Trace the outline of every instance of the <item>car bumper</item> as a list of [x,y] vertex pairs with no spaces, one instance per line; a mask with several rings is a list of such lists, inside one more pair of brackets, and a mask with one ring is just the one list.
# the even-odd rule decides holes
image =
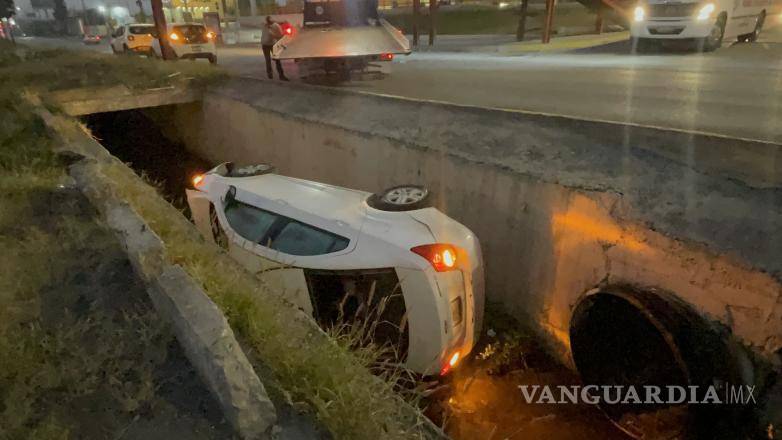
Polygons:
[[700,21],[692,19],[673,19],[657,20],[652,18],[641,22],[634,22],[631,27],[631,33],[632,37],[637,38],[668,40],[679,39],[698,39],[708,37],[714,24],[714,19]]
[[134,46],[130,48],[131,51],[139,53],[148,53],[152,51],[152,47],[150,46],[146,46],[140,45],[142,46]]
[[478,268],[472,272],[459,270],[438,273],[433,270],[419,270],[396,268],[397,274],[405,300],[408,317],[410,340],[407,362],[407,368],[424,375],[434,375],[441,374],[444,367],[457,352],[460,359],[464,359],[472,350],[477,339],[476,330],[482,318],[483,294],[482,269]]
[[193,58],[210,58],[216,55],[215,47],[213,43],[204,43],[206,44],[192,45],[172,45],[173,50],[178,58],[184,58],[188,59]]

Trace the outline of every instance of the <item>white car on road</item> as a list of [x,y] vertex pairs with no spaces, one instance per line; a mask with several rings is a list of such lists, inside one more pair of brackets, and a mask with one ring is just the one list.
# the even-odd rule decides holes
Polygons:
[[755,41],[762,29],[771,4],[771,0],[686,0],[680,1],[658,0],[641,0],[634,10],[631,31],[631,36],[638,44],[676,40],[693,40],[702,41],[704,50],[714,50],[720,47],[724,40]]
[[[196,59],[201,58],[206,59],[213,64],[217,63],[217,58],[214,33],[208,30],[204,25],[195,23],[186,23],[182,24],[171,24],[167,25],[167,32],[163,37],[172,48],[177,59]],[[160,42],[158,38],[153,38],[152,47],[154,55],[158,57],[162,57]]]
[[151,24],[127,24],[119,27],[114,31],[110,44],[113,53],[132,53],[151,54],[152,50],[153,35],[155,34],[155,26]]
[[373,335],[377,342],[394,344],[405,358],[407,368],[424,375],[445,374],[470,352],[480,331],[484,299],[484,284],[481,252],[478,240],[469,229],[432,207],[427,207],[428,191],[420,186],[408,185],[393,188],[380,195],[274,174],[271,167],[260,165],[237,170],[230,164],[223,164],[194,179],[194,190],[187,190],[187,198],[195,224],[205,237],[225,246],[231,256],[272,285],[289,300],[311,315],[323,326],[358,321],[379,323]]

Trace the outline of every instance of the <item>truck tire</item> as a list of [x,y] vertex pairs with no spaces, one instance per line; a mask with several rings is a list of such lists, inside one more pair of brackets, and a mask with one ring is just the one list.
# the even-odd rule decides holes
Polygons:
[[385,211],[410,211],[424,208],[429,206],[430,196],[430,192],[426,187],[418,185],[406,184],[386,189],[382,193],[374,194],[367,199],[367,203],[373,208]]

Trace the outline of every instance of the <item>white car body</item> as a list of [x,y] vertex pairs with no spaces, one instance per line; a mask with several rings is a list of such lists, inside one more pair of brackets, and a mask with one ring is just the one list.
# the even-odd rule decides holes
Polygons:
[[[639,3],[632,18],[631,33],[632,38],[662,40],[703,39],[708,37],[720,16],[725,15],[725,28],[723,41],[733,41],[742,36],[752,34],[762,14],[768,13],[771,5],[771,0],[724,0],[688,1],[646,0]],[[707,14],[708,9],[712,11]]]
[[[406,328],[406,367],[423,375],[443,374],[472,350],[481,326],[484,298],[483,268],[479,241],[469,229],[431,207],[397,212],[375,209],[367,203],[370,193],[269,173],[248,177],[230,177],[213,171],[205,174],[194,190],[188,190],[187,198],[196,226],[208,240],[214,238],[214,213],[228,243],[228,253],[248,269],[258,274],[290,301],[309,314],[317,316],[333,309],[336,297],[344,303],[351,286],[374,279],[369,297],[387,295],[379,286],[391,286],[395,296],[403,299],[399,328]],[[316,255],[295,255],[288,253],[287,230],[305,227],[311,228],[319,244],[324,236],[335,240]],[[452,268],[437,272],[434,263],[410,249],[435,243],[446,244],[456,251],[456,258]],[[277,216],[279,223],[273,223],[262,234],[269,234],[268,238],[246,237],[256,231],[240,233],[236,229],[246,229],[248,224],[263,224],[266,220],[249,222],[242,212],[259,213],[264,217],[268,214]],[[226,202],[229,191],[235,195]],[[331,282],[328,289],[321,284]],[[307,253],[298,249],[292,253]]]
[[[166,34],[163,38],[167,40],[177,58],[186,59],[193,59],[202,58],[210,60],[212,63],[216,62],[217,54],[214,40],[214,36],[204,25],[196,23],[180,23],[178,24],[168,24]],[[152,48],[154,54],[158,57],[162,57],[159,39],[153,37]]]
[[118,27],[112,35],[110,43],[113,53],[123,53],[132,52],[148,54],[152,52],[152,43],[154,39],[153,35],[155,32],[155,26],[151,24],[128,24]]

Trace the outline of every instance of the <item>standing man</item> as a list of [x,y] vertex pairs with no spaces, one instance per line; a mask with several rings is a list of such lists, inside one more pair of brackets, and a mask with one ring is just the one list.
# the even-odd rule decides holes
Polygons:
[[[274,45],[283,35],[281,27],[275,22],[274,22],[270,16],[266,16],[265,22],[262,28],[262,32],[261,41],[263,54],[265,58],[267,74],[269,79],[273,79],[271,61],[272,61],[271,52]],[[275,60],[277,73],[280,80],[284,81],[288,81],[288,79],[285,75],[280,60]]]

